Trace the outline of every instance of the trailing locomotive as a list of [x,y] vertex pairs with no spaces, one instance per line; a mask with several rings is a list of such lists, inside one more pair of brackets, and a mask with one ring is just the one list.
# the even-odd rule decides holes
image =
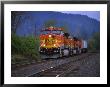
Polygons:
[[81,54],[83,52],[87,52],[87,42],[84,40],[79,39],[75,37],[71,37],[68,33],[64,33],[62,28],[52,27],[51,25],[51,27],[41,30],[40,39],[40,45],[39,50],[41,57],[45,59],[46,58],[57,58],[65,56],[71,56],[77,54]]

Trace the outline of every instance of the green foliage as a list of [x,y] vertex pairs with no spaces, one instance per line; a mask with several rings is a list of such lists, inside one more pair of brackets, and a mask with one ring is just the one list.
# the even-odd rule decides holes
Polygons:
[[37,36],[36,38],[32,36],[25,37],[21,37],[17,36],[14,34],[12,34],[11,41],[11,49],[12,55],[17,55],[15,54],[19,55],[18,54],[22,55],[26,57],[29,57],[36,60],[37,56],[39,55],[38,51],[39,47],[39,39]]
[[96,32],[90,40],[89,38],[89,44],[88,45],[90,50],[95,51],[100,50],[100,33],[98,31],[97,34]]
[[45,28],[46,27],[55,26],[57,22],[55,21],[57,20],[52,19],[47,21],[44,23]]

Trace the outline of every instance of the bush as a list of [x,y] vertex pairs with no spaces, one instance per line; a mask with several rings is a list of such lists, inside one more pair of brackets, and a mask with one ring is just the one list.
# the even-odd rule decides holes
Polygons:
[[89,50],[96,51],[98,50],[99,52],[100,48],[100,33],[98,31],[97,34],[96,32],[90,40],[89,38],[89,45],[88,43],[89,49]]
[[13,33],[11,40],[11,49],[12,55],[17,55],[15,54],[19,55],[18,54],[28,57],[29,57],[33,59],[37,58],[38,54],[39,55],[38,51],[39,47],[39,39],[37,36],[36,38],[32,36],[24,37],[20,37],[14,34]]

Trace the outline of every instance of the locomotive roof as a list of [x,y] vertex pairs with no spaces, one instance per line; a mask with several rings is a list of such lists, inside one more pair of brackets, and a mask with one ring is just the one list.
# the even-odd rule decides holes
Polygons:
[[48,27],[41,30],[43,31],[62,31],[63,29],[62,28],[54,27],[50,26],[52,27]]
[[56,29],[48,30],[50,29],[43,29],[43,31],[61,31],[63,30]]

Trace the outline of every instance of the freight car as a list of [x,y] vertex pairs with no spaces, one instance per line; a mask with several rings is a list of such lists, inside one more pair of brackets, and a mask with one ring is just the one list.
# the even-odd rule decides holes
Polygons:
[[39,51],[41,58],[45,59],[46,58],[57,58],[65,56],[69,57],[70,56],[76,55],[77,54],[81,54],[83,52],[87,52],[87,44],[86,40],[82,40],[75,37],[70,36],[69,33],[64,33],[62,28],[52,27],[52,26],[45,29],[43,29],[41,30],[40,39],[40,44]]

